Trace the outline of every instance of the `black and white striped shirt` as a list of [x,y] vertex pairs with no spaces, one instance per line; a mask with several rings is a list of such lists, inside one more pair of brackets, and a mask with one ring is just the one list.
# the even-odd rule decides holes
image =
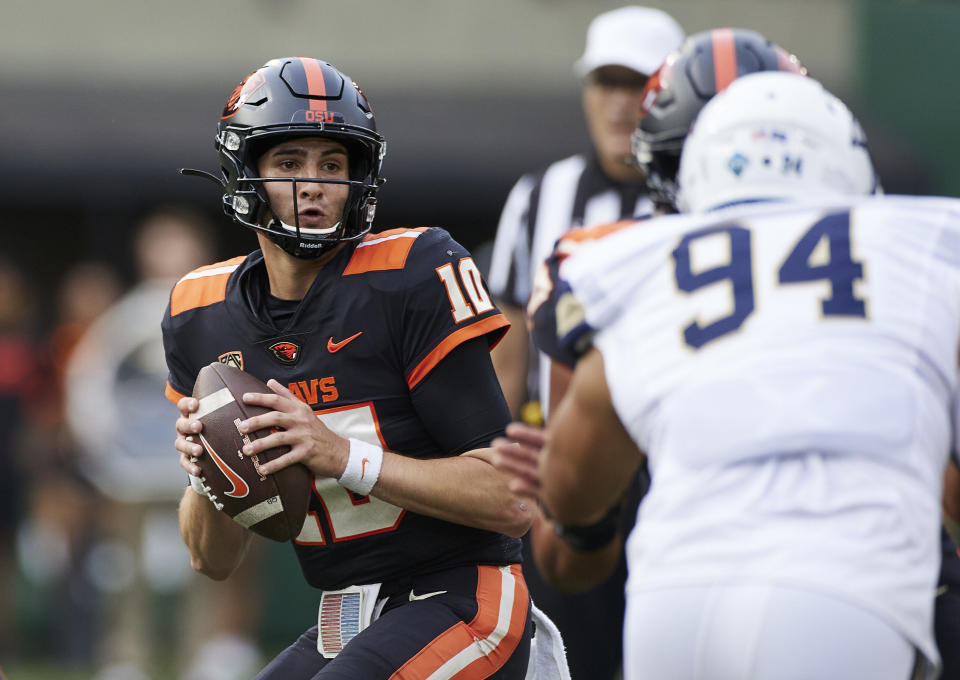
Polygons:
[[[530,295],[534,276],[542,263],[552,250],[557,239],[572,228],[606,223],[650,214],[654,207],[643,184],[628,184],[612,180],[602,170],[595,155],[578,154],[553,163],[541,172],[523,175],[513,187],[502,211],[492,252],[488,280],[490,291],[501,303],[524,308]],[[530,379],[531,387],[538,385],[540,395],[546,394],[546,358],[541,355],[540,380]]]

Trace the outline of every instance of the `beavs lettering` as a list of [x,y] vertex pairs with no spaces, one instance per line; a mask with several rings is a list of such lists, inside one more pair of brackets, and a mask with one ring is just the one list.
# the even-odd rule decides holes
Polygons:
[[295,397],[308,404],[313,405],[321,402],[326,403],[335,401],[339,398],[339,394],[335,384],[335,378],[331,376],[318,379],[303,380],[289,383],[288,388]]

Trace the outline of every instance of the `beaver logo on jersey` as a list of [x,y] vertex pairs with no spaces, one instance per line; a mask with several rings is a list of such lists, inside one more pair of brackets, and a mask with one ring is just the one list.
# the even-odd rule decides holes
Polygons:
[[301,352],[300,346],[291,342],[282,341],[272,344],[268,348],[279,361],[288,364],[294,364],[299,360]]
[[217,360],[223,364],[234,367],[240,370],[243,370],[243,359],[241,351],[231,351],[220,355]]

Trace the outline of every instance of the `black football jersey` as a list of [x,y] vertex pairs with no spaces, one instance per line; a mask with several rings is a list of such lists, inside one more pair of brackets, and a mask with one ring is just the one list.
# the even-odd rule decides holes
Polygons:
[[565,233],[555,244],[554,248],[535,275],[532,292],[526,310],[531,335],[536,348],[552,359],[572,369],[578,360],[591,347],[593,331],[583,318],[582,309],[576,301],[571,290],[560,274],[560,268],[564,260],[585,243],[594,241],[623,228],[639,223],[639,221],[623,221],[586,228],[575,228]]
[[[162,327],[169,374],[167,395],[173,402],[190,393],[200,368],[215,361],[232,364],[265,381],[274,377],[310,406],[329,427],[342,436],[360,439],[408,456],[426,459],[454,454],[441,450],[412,407],[410,392],[454,347],[472,338],[485,337],[492,347],[509,326],[487,293],[479,271],[468,252],[440,228],[397,229],[368,235],[359,245],[346,247],[326,264],[284,328],[276,329],[267,313],[268,286],[262,252],[197,269],[176,283]],[[337,589],[354,584],[373,583],[462,564],[507,564],[519,561],[519,540],[413,513],[371,496],[359,497],[330,478],[316,478],[308,517],[294,545],[308,583],[323,589]]]

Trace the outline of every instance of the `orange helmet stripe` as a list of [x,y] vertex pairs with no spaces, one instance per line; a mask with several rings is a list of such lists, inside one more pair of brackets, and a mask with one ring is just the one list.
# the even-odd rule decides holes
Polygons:
[[735,37],[732,29],[726,28],[713,30],[713,50],[715,85],[715,92],[719,93],[727,87],[737,76],[737,63]]
[[325,99],[317,99],[313,97],[325,97],[327,93],[322,69],[318,61],[314,59],[301,57],[299,60],[303,66],[307,81],[308,92],[312,97],[310,101],[310,106],[311,110],[316,110],[327,111],[327,104]]

